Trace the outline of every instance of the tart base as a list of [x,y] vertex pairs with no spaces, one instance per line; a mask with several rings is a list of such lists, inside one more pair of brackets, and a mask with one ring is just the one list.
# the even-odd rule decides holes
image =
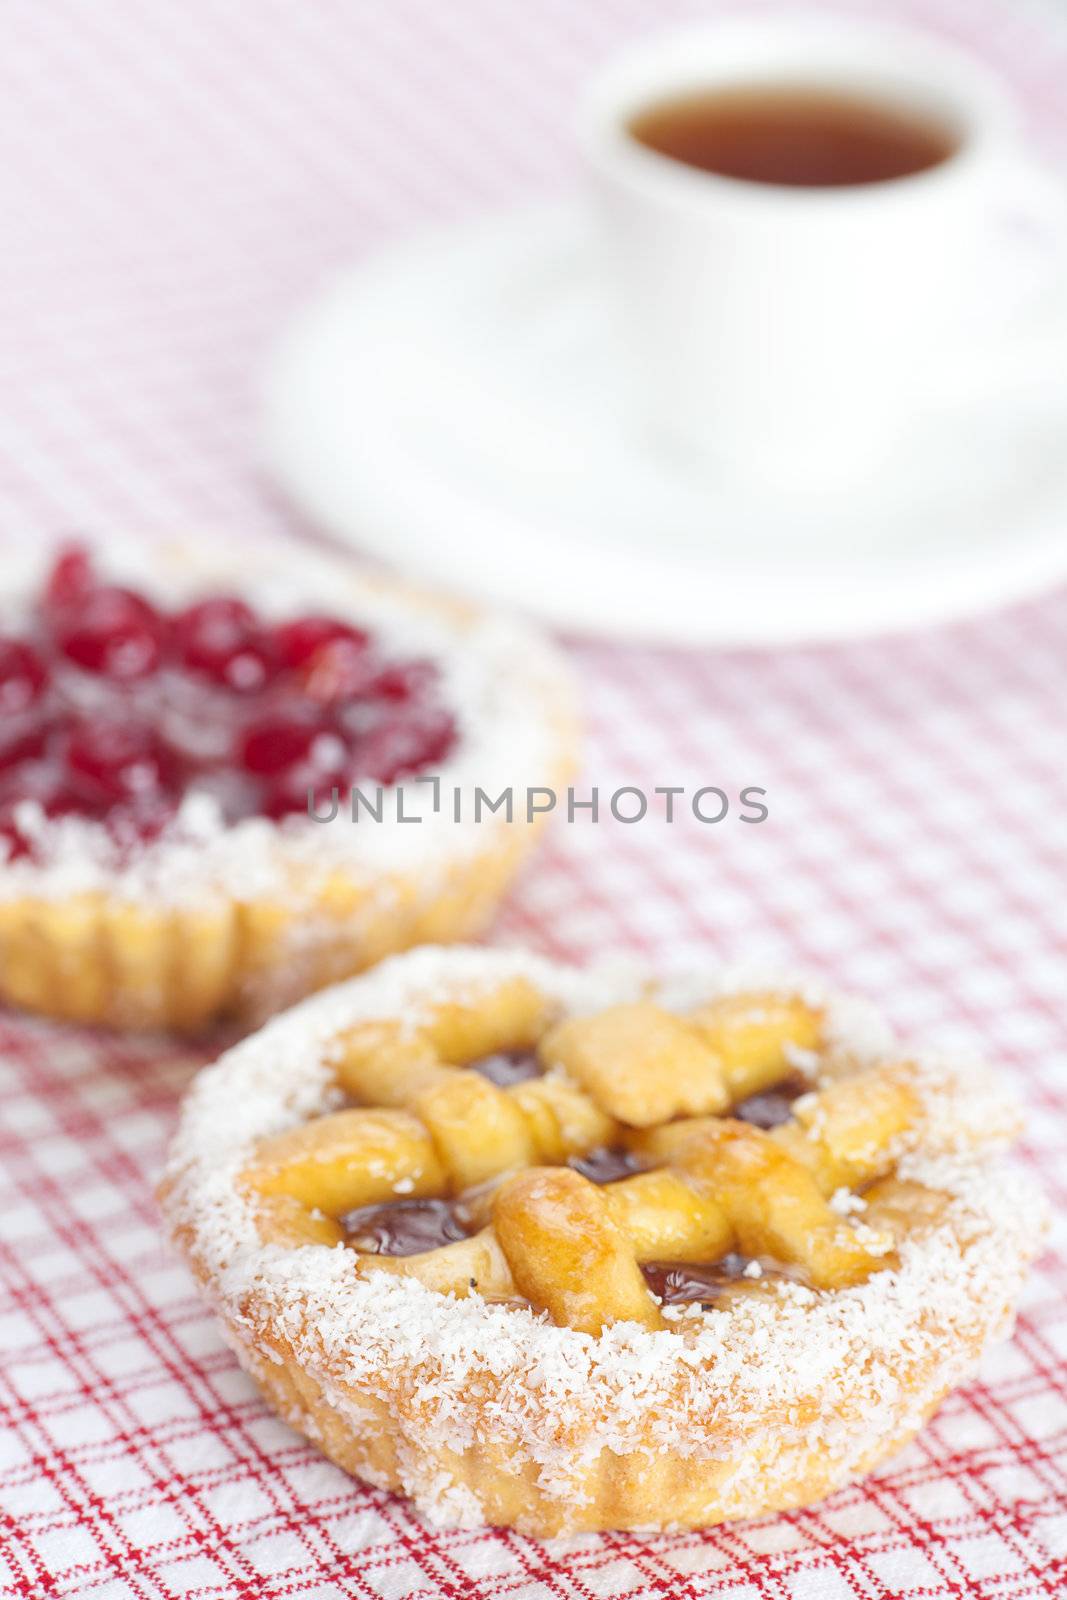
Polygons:
[[95,892],[61,900],[25,898],[0,903],[0,1001],[46,1016],[89,1026],[195,1034],[226,1018],[251,1026],[317,989],[360,972],[391,954],[425,942],[445,944],[477,936],[484,930],[537,837],[537,824],[508,830],[492,847],[453,859],[442,875],[398,875],[361,881],[340,871],[313,887],[295,882],[285,898],[158,908]]
[[[286,1422],[347,1473],[369,1484],[408,1497],[431,1522],[447,1526],[501,1525],[542,1540],[605,1530],[649,1530],[703,1528],[811,1505],[873,1469],[910,1443],[952,1387],[952,1380],[936,1383],[936,1392],[920,1404],[909,1395],[897,1430],[867,1450],[860,1449],[846,1462],[819,1450],[776,1442],[709,1461],[671,1451],[620,1454],[605,1448],[582,1472],[569,1475],[566,1494],[543,1491],[541,1465],[519,1451],[478,1443],[462,1452],[430,1444],[424,1431],[406,1438],[393,1404],[371,1395],[349,1396],[346,1404],[331,1403],[321,1383],[302,1367],[292,1348],[279,1343],[256,1349],[232,1326],[227,1340],[266,1399]],[[365,1420],[357,1431],[351,1419],[357,1409]],[[739,1476],[751,1484],[747,1492],[735,1484]]]

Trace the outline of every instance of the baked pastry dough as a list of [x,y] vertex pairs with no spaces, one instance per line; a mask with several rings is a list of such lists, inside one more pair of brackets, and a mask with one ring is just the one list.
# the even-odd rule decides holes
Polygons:
[[[561,661],[543,640],[517,623],[363,575],[302,548],[257,544],[254,554],[206,542],[157,548],[108,546],[95,583],[72,551],[45,585],[38,560],[9,575],[0,630],[0,707],[30,701],[0,729],[0,999],[59,1018],[126,1028],[199,1029],[228,1014],[248,1023],[410,944],[470,937],[486,924],[539,831],[523,808],[526,787],[565,784],[576,744],[570,692]],[[307,790],[323,769],[303,752],[306,741],[337,764],[338,815],[315,822],[305,814]],[[245,679],[265,670],[259,646],[302,658],[298,671],[286,659],[256,699]],[[369,662],[382,669],[364,692],[347,689],[343,670]],[[416,669],[433,678],[433,698],[418,727],[413,683]],[[476,785],[492,800],[512,787],[516,806],[473,815]],[[414,774],[394,787],[406,740]],[[378,809],[350,811],[352,784]],[[319,653],[311,654],[317,633],[331,634]],[[203,757],[221,737],[223,756]]]
[[905,1052],[860,1004],[832,999],[811,985],[732,975],[653,984],[621,971],[580,973],[517,952],[422,948],[304,1003],[230,1051],[191,1090],[161,1195],[172,1233],[215,1305],[238,1356],[286,1418],[350,1473],[407,1495],[435,1521],[513,1525],[537,1536],[608,1527],[700,1526],[811,1502],[873,1466],[910,1438],[993,1337],[1003,1335],[1042,1226],[1040,1202],[993,1154],[1015,1128],[1014,1113],[984,1070]]

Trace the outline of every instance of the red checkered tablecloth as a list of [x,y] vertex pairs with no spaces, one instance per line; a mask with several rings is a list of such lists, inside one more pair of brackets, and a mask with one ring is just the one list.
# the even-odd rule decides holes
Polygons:
[[[253,393],[258,363],[283,316],[351,256],[429,220],[469,214],[570,180],[567,110],[586,67],[626,36],[654,22],[708,11],[676,0],[303,0],[6,0],[0,56],[0,306],[0,531],[13,542],[64,529],[188,531],[240,539],[295,526],[256,472]],[[510,1600],[721,1596],[730,1600],[1014,1599],[1067,1595],[1067,1269],[1061,1232],[1032,1280],[1017,1333],[892,1464],[813,1510],[701,1534],[587,1537],[555,1549],[501,1531],[432,1532],[395,1499],[353,1484],[265,1409],[161,1241],[152,1194],[181,1091],[198,1060],[175,1045],[109,1040],[4,1015],[0,1032],[0,1596],[230,1600],[341,1596]],[[657,962],[746,956],[808,968],[878,998],[902,1026],[1002,1061],[1031,1107],[1025,1152],[1061,1213],[1067,1199],[1067,593],[992,619],[903,641],[727,656],[575,646],[589,716],[587,782],[767,788],[768,823],[558,825],[500,919],[499,935],[582,960],[621,946]],[[904,0],[890,9],[971,39],[1019,81],[1050,147],[1067,148],[1067,16],[1026,4]]]

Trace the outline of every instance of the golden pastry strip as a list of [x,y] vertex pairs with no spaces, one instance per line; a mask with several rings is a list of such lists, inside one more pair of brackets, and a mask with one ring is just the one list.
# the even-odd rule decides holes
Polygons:
[[268,1237],[274,1243],[290,1248],[308,1244],[336,1245],[344,1242],[344,1231],[336,1220],[315,1207],[307,1205],[290,1194],[260,1195],[257,1200],[257,1220],[261,1236]]
[[476,1292],[491,1301],[519,1300],[520,1295],[507,1258],[493,1229],[487,1226],[470,1237],[433,1250],[407,1256],[355,1253],[357,1268],[361,1273],[381,1271],[395,1275],[415,1278],[430,1290],[463,1298]]
[[402,1197],[456,1195],[514,1170],[543,1162],[562,1161],[595,1148],[615,1137],[616,1125],[568,1083],[547,1078],[502,1089],[475,1074],[456,1069],[439,1069],[442,1076],[412,1099],[417,1114],[399,1109],[354,1108],[333,1113],[261,1143],[255,1165],[244,1176],[251,1187],[263,1194],[286,1194],[336,1215],[353,1208]]
[[912,1081],[913,1069],[906,1063],[842,1079],[817,1095],[807,1095],[793,1104],[793,1120],[776,1130],[776,1137],[795,1158],[810,1167],[824,1193],[831,1193],[840,1188],[855,1188],[887,1174],[886,1152],[916,1120],[920,1105]]
[[606,1186],[601,1190],[610,1215],[629,1240],[639,1261],[715,1262],[730,1251],[734,1243],[734,1233],[727,1215],[707,1188],[690,1180],[684,1170],[677,1171],[663,1167]]
[[742,994],[723,996],[691,1013],[688,1020],[720,1060],[731,1104],[776,1084],[798,1059],[814,1055],[824,1045],[822,1013],[794,997]]
[[502,1185],[493,1208],[493,1227],[519,1292],[536,1308],[545,1309],[556,1323],[595,1335],[611,1322],[628,1319],[651,1329],[662,1326],[660,1313],[646,1285],[630,1242],[616,1223],[602,1191],[569,1168],[544,1168],[523,1172]]
[[579,1083],[605,1112],[631,1126],[653,1126],[680,1114],[693,1115],[724,1110],[730,1101],[721,1059],[687,1020],[647,1002],[613,1007],[591,1017],[570,1019],[550,1031],[539,1045],[539,1055],[547,1068],[558,1067]]
[[812,1283],[818,1288],[840,1288],[863,1280],[881,1264],[885,1251],[863,1243],[852,1228],[830,1208],[809,1170],[790,1156],[772,1136],[738,1122],[726,1121],[702,1131],[682,1151],[681,1162],[686,1173],[722,1210],[735,1243],[742,1253],[754,1258],[764,1256],[803,1267]]
[[335,1217],[354,1208],[402,1196],[431,1196],[446,1193],[449,1180],[428,1130],[415,1116],[396,1110],[352,1109],[331,1114],[262,1142],[255,1167],[246,1172],[245,1181],[262,1195],[286,1195]]
[[[792,1119],[774,1130],[769,1136],[811,1173],[822,1195],[831,1195],[840,1188],[857,1188],[891,1171],[898,1139],[914,1124],[920,1109],[908,1064],[889,1064],[828,1085],[793,1102]],[[721,1119],[701,1118],[678,1121],[650,1131],[624,1134],[626,1145],[650,1165],[674,1160],[697,1134],[712,1133],[721,1125]]]
[[[796,1266],[819,1289],[859,1282],[883,1265],[892,1240],[851,1227],[826,1201],[834,1193],[890,1174],[898,1141],[919,1112],[907,1068],[881,1067],[797,1099],[792,1120],[771,1132],[708,1114],[787,1077],[799,1051],[815,1051],[821,1042],[822,1019],[799,1001],[771,996],[729,996],[682,1018],[644,1001],[550,1026],[549,1008],[529,983],[515,981],[476,1006],[442,1005],[414,1031],[389,1022],[363,1024],[342,1039],[336,1077],[350,1096],[377,1104],[343,1110],[263,1142],[244,1180],[261,1198],[260,1233],[283,1244],[336,1242],[342,1231],[332,1219],[356,1208],[404,1198],[463,1196],[467,1223],[486,1222],[472,1237],[408,1256],[355,1252],[358,1268],[414,1277],[439,1292],[528,1302],[560,1323],[593,1334],[617,1319],[660,1328],[664,1320],[639,1268],[642,1262],[714,1262],[734,1250]],[[500,1051],[528,1050],[535,1044],[550,1075],[502,1087],[461,1064]],[[648,1169],[600,1187],[560,1162],[623,1142]]]
[[412,1097],[435,1079],[434,1069],[450,1064],[455,1067],[501,1051],[533,1050],[553,1017],[549,1002],[526,979],[516,979],[480,996],[477,1003],[442,1002],[433,1007],[414,1031],[397,1021],[366,1022],[351,1029],[338,1040],[336,1074],[339,1085],[354,1099],[369,1105],[410,1107]]

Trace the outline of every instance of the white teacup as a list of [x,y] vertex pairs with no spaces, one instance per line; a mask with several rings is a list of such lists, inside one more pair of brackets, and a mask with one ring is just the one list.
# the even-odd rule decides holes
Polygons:
[[[639,44],[600,72],[587,94],[582,117],[584,144],[597,181],[610,267],[616,275],[646,413],[657,434],[691,455],[710,456],[761,476],[832,479],[850,475],[892,446],[935,370],[989,335],[991,347],[1019,298],[1006,284],[1005,264],[1018,254],[1019,215],[1062,241],[1065,199],[1024,143],[1019,110],[999,81],[964,53],[936,39],[891,26],[789,14],[712,23]],[[910,176],[844,187],[790,187],[715,175],[648,149],[628,131],[632,118],[649,108],[695,92],[745,86],[797,87],[847,94],[948,128],[953,146],[942,161]]]

